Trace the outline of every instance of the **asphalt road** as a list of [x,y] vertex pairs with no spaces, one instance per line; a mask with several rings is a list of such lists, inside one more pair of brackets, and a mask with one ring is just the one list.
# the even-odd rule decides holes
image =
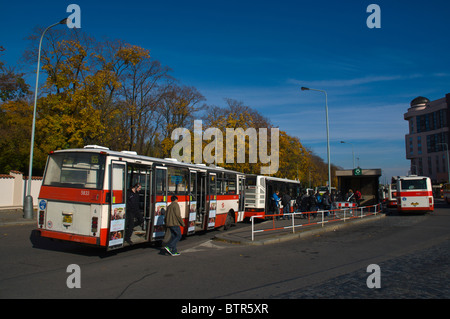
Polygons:
[[[364,299],[381,298],[450,298],[450,207],[439,201],[433,214],[404,216],[393,214],[372,222],[349,227],[308,238],[263,246],[244,246],[212,241],[214,232],[189,237],[177,245],[182,256],[172,257],[161,253],[160,248],[149,245],[134,247],[111,253],[71,243],[52,242],[35,236],[31,225],[11,226],[0,227],[0,298],[123,298],[127,299],[154,298],[195,300],[217,298],[231,300],[326,298]],[[367,267],[372,264],[379,265],[380,288],[368,288],[367,279],[372,273],[367,271]],[[74,272],[68,270],[68,265],[78,265],[80,272],[80,288],[68,288],[67,282],[72,282]]]

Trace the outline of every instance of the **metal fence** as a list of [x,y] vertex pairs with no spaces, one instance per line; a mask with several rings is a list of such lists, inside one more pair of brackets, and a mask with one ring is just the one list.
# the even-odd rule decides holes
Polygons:
[[[255,234],[263,232],[281,230],[286,230],[291,229],[294,234],[296,229],[296,228],[321,224],[323,226],[327,223],[339,221],[346,221],[352,219],[362,218],[380,213],[383,209],[381,204],[380,204],[370,206],[342,208],[329,210],[323,210],[307,212],[298,212],[286,214],[276,214],[261,216],[252,216],[251,221],[252,225],[251,229],[252,233],[252,241],[254,241]],[[268,226],[268,223],[264,223],[265,229],[255,229],[255,218],[261,218],[272,219],[272,227]],[[284,219],[288,218],[292,221],[288,225],[280,225],[278,219]]]

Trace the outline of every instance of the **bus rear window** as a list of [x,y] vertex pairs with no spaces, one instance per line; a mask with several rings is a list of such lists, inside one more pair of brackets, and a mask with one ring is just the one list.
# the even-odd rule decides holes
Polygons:
[[95,189],[101,189],[103,184],[105,165],[105,155],[89,153],[55,153],[50,155],[48,161],[43,182],[43,185],[49,186]]
[[405,180],[407,179],[403,180],[401,180],[401,189],[404,190],[426,190],[427,188],[427,180],[425,179],[416,179],[418,180],[412,179]]

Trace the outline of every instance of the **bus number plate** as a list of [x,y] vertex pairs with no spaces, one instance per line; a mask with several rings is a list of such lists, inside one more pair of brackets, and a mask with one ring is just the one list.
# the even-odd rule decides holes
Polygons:
[[73,218],[72,214],[64,214],[63,212],[63,224],[68,225],[68,224],[72,224]]

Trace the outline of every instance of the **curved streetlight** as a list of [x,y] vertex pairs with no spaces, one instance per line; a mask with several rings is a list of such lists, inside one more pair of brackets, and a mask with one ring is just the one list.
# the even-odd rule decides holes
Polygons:
[[448,182],[449,184],[450,182],[450,168],[449,151],[449,147],[447,143],[437,143],[437,145],[445,145],[446,149],[447,165]]
[[327,144],[327,151],[328,171],[328,188],[331,195],[331,171],[330,152],[329,132],[328,107],[327,102],[327,92],[324,90],[314,89],[305,87],[301,87],[302,92],[303,91],[308,90],[321,92],[325,94],[325,99],[326,119],[326,124]]
[[68,18],[66,18],[58,22],[47,27],[43,32],[40,39],[38,53],[38,59],[36,76],[36,80],[34,101],[34,105],[32,125],[31,139],[30,152],[29,171],[28,178],[27,195],[24,200],[24,219],[33,219],[33,199],[31,195],[31,189],[33,158],[34,140],[35,132],[36,110],[37,100],[38,86],[40,67],[40,61],[42,41],[45,34],[49,29],[60,24],[67,24]]

